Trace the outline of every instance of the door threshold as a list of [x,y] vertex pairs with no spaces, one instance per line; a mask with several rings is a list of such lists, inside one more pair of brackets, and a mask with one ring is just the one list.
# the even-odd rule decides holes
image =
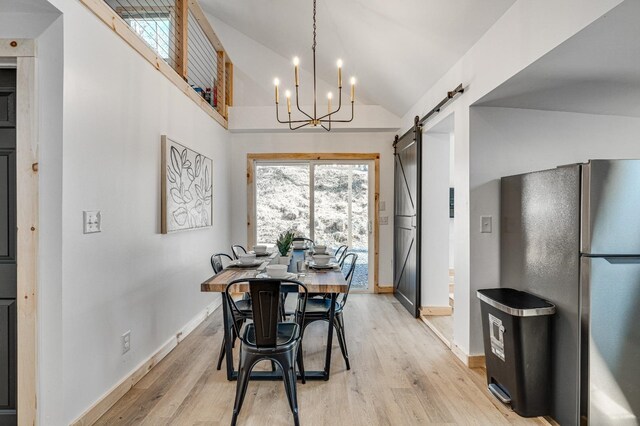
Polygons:
[[420,316],[420,318],[435,335],[450,349],[452,344],[453,336],[453,316],[452,315],[448,316]]

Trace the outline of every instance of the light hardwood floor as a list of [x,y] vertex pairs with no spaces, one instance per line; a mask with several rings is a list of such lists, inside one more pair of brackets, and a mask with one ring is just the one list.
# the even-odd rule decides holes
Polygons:
[[[548,424],[544,419],[524,419],[500,405],[487,393],[483,369],[467,369],[419,319],[413,319],[391,295],[354,294],[350,296],[345,315],[346,330],[352,368],[347,372],[335,338],[333,352],[331,377],[328,382],[316,381],[298,385],[300,416],[302,425],[398,425],[449,424],[469,425]],[[103,425],[230,425],[236,382],[227,382],[225,372],[215,370],[215,364],[222,336],[221,313],[220,308],[200,326],[106,413],[96,424]],[[241,425],[290,425],[292,421],[282,382],[251,382],[239,420]],[[326,334],[326,323],[317,323],[309,327],[305,339],[305,366],[309,369],[320,369],[323,361],[323,344]]]

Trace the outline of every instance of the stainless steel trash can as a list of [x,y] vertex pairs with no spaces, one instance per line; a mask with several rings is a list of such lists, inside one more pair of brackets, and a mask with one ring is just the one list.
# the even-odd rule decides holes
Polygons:
[[532,294],[509,288],[477,290],[477,296],[481,302],[481,308],[487,380],[489,389],[493,395],[505,404],[509,404],[516,413],[524,417],[544,416],[550,414],[550,381],[551,363],[550,316],[555,313],[555,305]]

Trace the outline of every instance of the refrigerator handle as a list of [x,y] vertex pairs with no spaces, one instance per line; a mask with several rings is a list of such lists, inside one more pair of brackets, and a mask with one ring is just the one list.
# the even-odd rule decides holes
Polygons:
[[603,257],[608,263],[613,264],[640,264],[640,256],[637,257],[633,256],[605,256]]

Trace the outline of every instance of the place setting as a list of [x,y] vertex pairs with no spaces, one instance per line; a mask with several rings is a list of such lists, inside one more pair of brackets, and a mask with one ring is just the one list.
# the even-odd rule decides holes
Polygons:
[[228,264],[227,268],[244,268],[242,269],[256,268],[262,265],[265,261],[257,259],[255,253],[246,253],[238,255],[238,259],[232,261]]
[[309,257],[307,262],[308,268],[313,270],[322,271],[339,270],[340,266],[334,257],[327,252],[327,246],[323,245],[316,245],[313,250],[309,252]]
[[257,274],[255,278],[278,279],[297,279],[299,274],[288,272],[288,265],[275,264],[273,265],[267,265],[264,272]]
[[267,245],[254,245],[253,250],[248,252],[248,254],[255,254],[256,257],[268,257],[272,255],[273,253],[269,251]]

